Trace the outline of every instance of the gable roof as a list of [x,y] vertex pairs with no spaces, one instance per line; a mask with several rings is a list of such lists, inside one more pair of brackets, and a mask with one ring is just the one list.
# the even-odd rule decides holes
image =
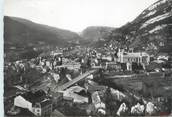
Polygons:
[[161,53],[163,52],[157,54],[159,55],[156,56],[168,56],[168,53]]

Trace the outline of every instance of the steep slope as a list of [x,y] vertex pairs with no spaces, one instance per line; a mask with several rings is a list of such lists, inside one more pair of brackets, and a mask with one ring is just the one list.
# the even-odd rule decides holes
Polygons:
[[14,17],[10,17],[6,16],[4,18],[4,39],[5,45],[24,46],[36,45],[37,46],[40,44],[51,44],[59,46],[64,46],[69,42],[73,42],[79,40],[80,40],[80,36],[77,34],[73,32],[56,28],[44,25],[34,23],[28,20],[23,19]]
[[[21,59],[37,57],[36,56],[41,53],[39,52],[45,51],[49,48],[57,46],[60,47],[64,47],[75,44],[76,43],[81,39],[79,35],[76,33],[66,30],[64,30],[48,26],[35,23],[31,22],[31,21],[19,18],[5,16],[4,19],[4,46],[5,60],[7,61],[11,61]],[[36,49],[40,51],[35,51],[34,48],[38,48]]]
[[150,6],[146,9],[133,21],[123,26],[117,30],[113,31],[109,37],[113,41],[119,40],[122,46],[123,45],[133,48],[137,50],[145,50],[150,52],[154,54],[161,51],[170,53],[172,49],[172,0],[160,0]]
[[85,45],[87,43],[89,45],[95,46],[95,44],[100,44],[102,41],[102,44],[105,40],[106,42],[106,38],[111,31],[115,29],[116,28],[101,26],[89,26],[91,27],[86,27],[88,28],[84,29],[80,35],[83,39],[82,41]]

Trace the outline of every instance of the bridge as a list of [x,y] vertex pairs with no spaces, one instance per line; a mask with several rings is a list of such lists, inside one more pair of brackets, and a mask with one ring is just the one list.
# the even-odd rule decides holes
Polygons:
[[62,91],[76,83],[90,75],[96,72],[98,70],[95,69],[93,70],[88,71],[81,75],[80,75],[72,80],[66,83],[61,86],[57,87],[58,92],[59,91]]

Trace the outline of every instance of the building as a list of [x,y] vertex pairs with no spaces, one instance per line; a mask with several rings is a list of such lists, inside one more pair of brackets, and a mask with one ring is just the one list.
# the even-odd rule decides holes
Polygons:
[[63,93],[57,92],[50,92],[50,97],[52,98],[53,108],[57,106],[60,101],[62,101],[63,97]]
[[107,87],[102,85],[98,85],[96,82],[89,80],[87,80],[84,85],[85,89],[86,87],[87,92],[91,93],[91,94],[97,91],[104,91],[108,88]]
[[85,90],[83,87],[77,86],[73,86],[69,88],[64,91],[63,92],[63,99],[68,100],[70,100],[74,102],[75,103],[88,103],[88,97],[87,97],[77,94],[78,93],[82,91],[86,91]]
[[120,71],[121,69],[121,64],[120,63],[112,62],[107,62],[105,68],[106,69],[111,70]]
[[46,96],[45,92],[41,90],[38,91],[33,93],[34,92],[27,92],[23,94],[19,95],[14,98],[14,106],[21,107],[19,108],[27,109],[35,115],[38,116],[42,116],[40,117],[46,116],[46,117],[51,115],[52,109],[52,101],[48,98]]
[[125,53],[124,50],[119,49],[118,56],[118,62],[125,63],[132,63],[133,62],[143,64],[149,64],[150,60],[150,55],[145,52],[135,52]]
[[98,114],[99,113],[100,113],[104,115],[106,114],[106,110],[105,112],[106,108],[105,105],[102,101],[99,95],[98,91],[97,91],[93,93],[92,92],[91,99],[92,97],[92,102]]
[[160,60],[168,60],[169,59],[169,55],[166,53],[160,53],[157,55],[157,59]]

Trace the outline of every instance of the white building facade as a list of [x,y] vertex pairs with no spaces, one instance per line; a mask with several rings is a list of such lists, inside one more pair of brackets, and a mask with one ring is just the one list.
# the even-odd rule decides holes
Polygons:
[[123,63],[130,63],[134,62],[144,64],[149,64],[150,60],[150,55],[145,52],[136,52],[124,53],[124,50],[119,50],[118,55],[118,62]]

